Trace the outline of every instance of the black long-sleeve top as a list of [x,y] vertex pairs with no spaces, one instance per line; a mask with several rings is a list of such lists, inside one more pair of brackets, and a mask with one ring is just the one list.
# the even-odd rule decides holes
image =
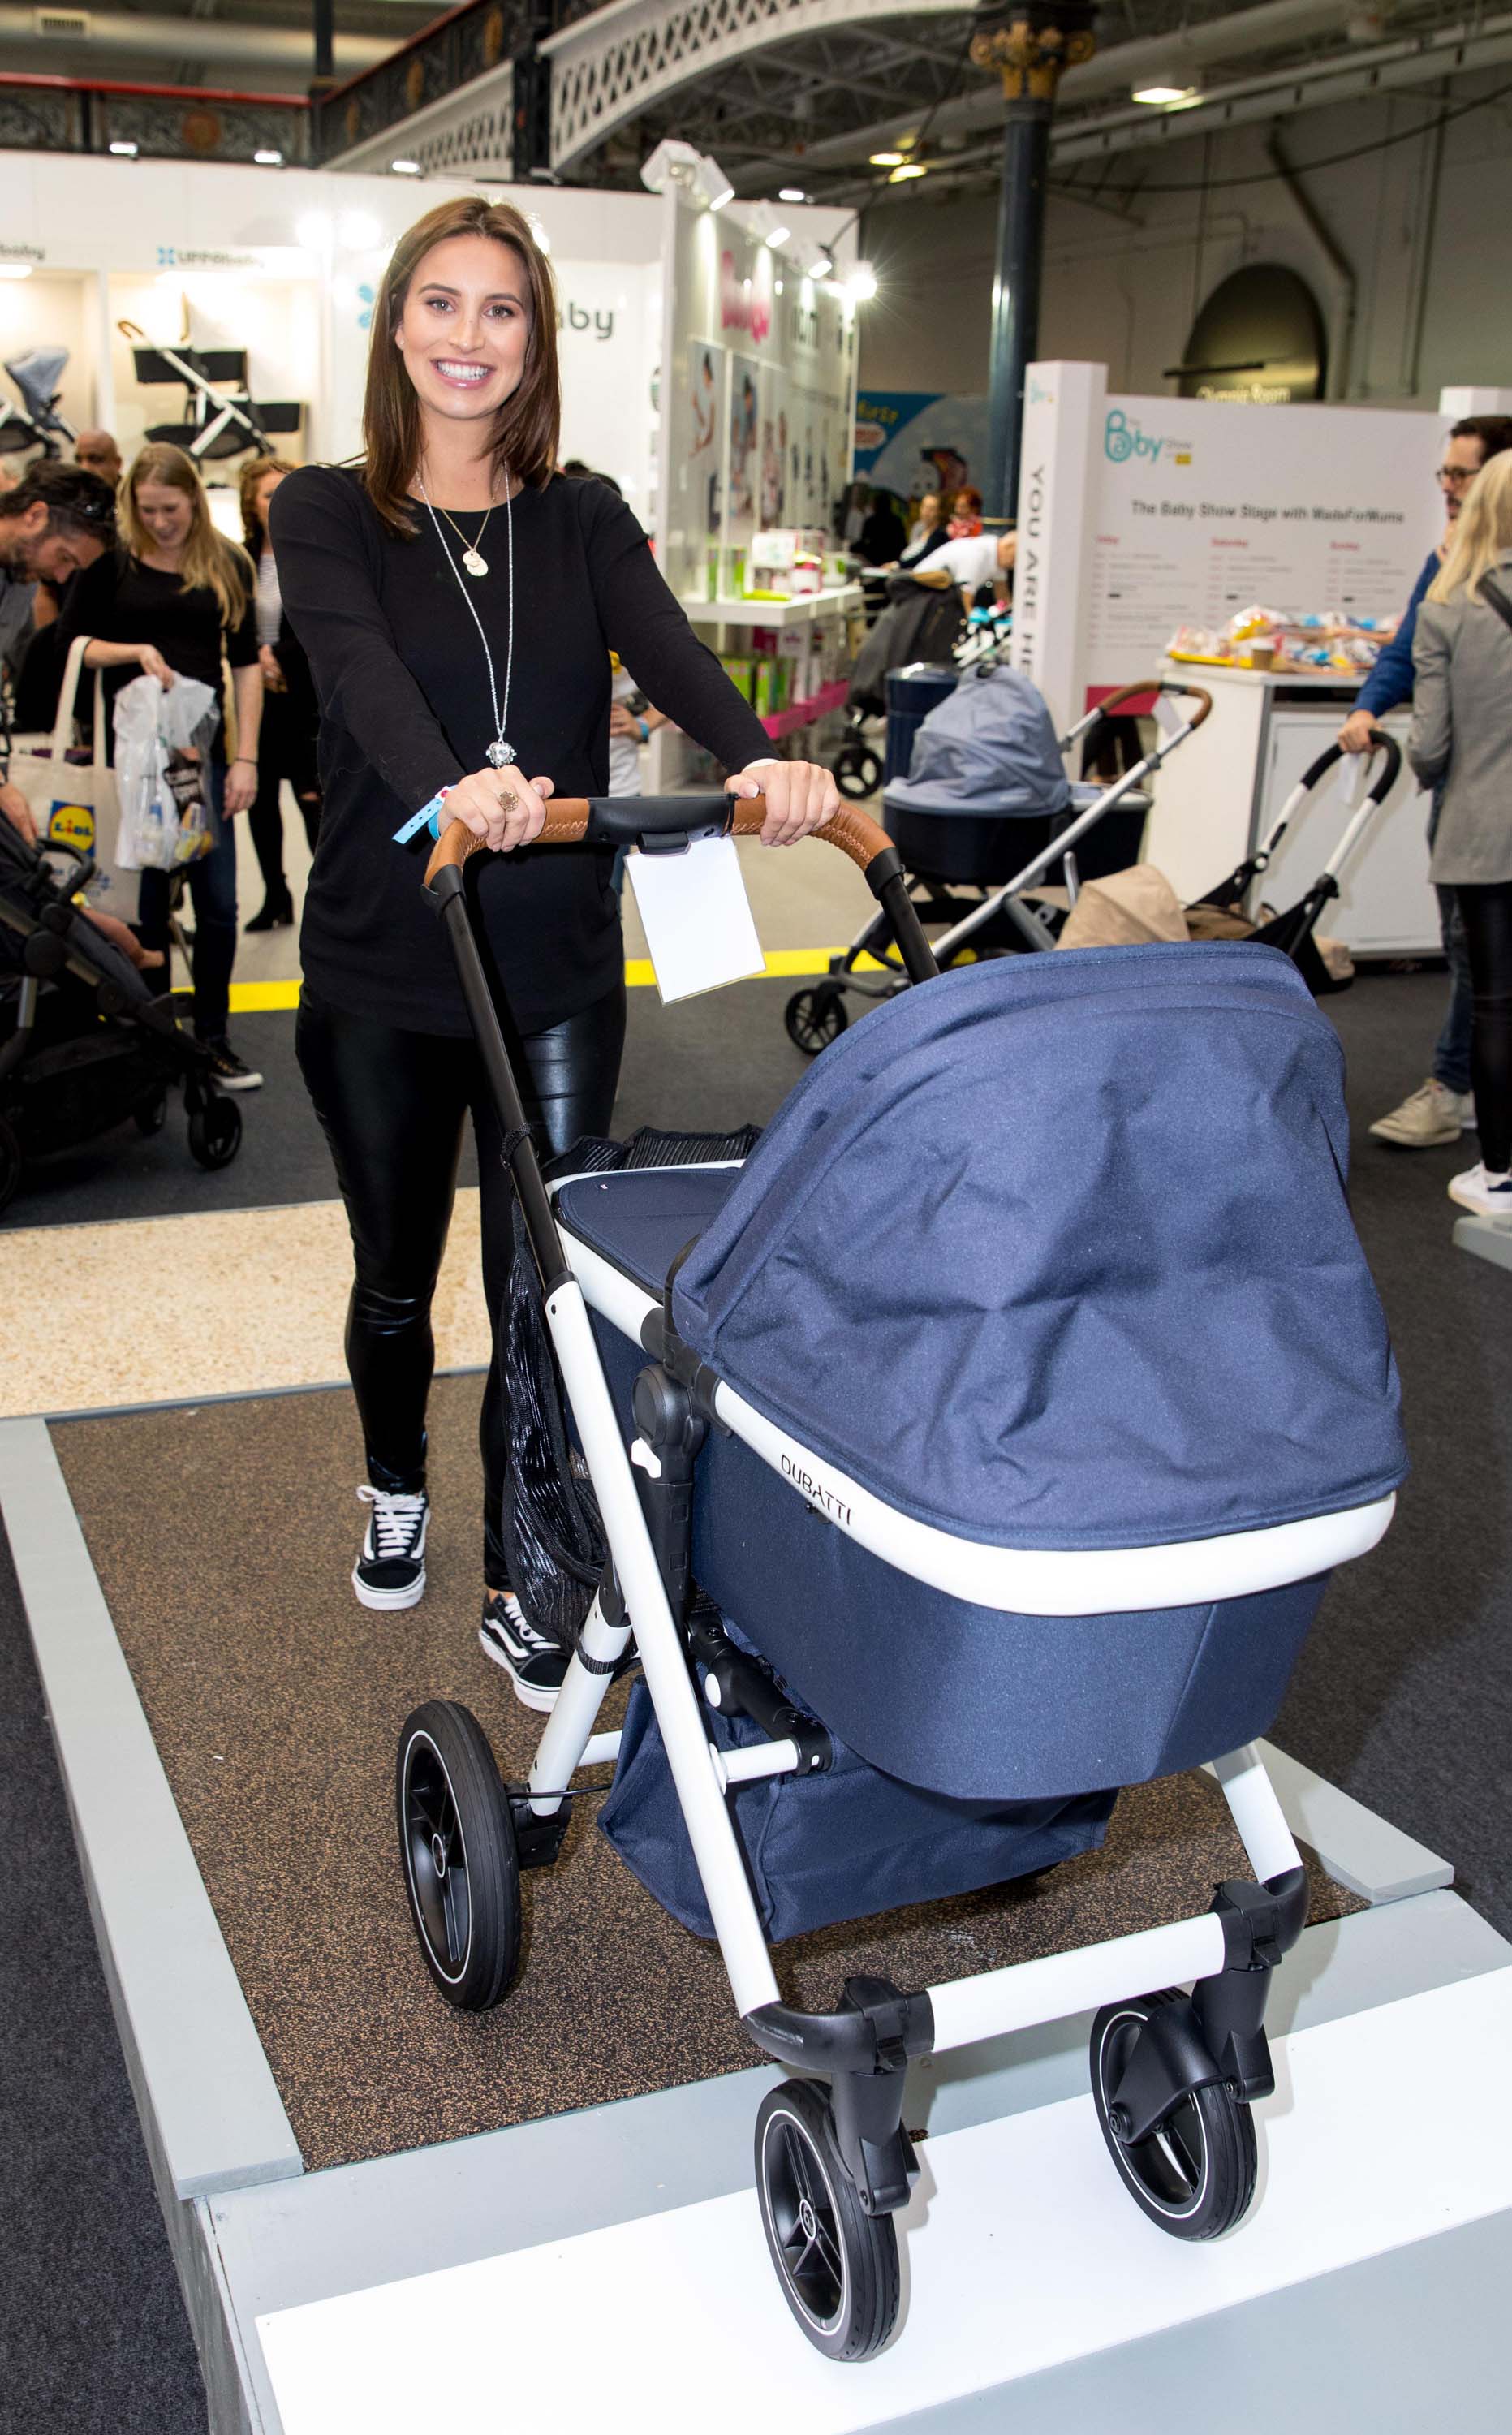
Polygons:
[[[311,665],[320,706],[321,825],[301,930],[301,966],[311,992],[342,1009],[425,1033],[462,1036],[470,1029],[449,951],[421,889],[429,831],[404,848],[393,833],[441,787],[485,767],[495,731],[484,648],[460,588],[465,582],[488,637],[502,708],[509,636],[507,516],[496,506],[482,542],[490,572],[478,580],[459,573],[462,544],[445,525],[452,564],[422,505],[412,540],[388,533],[352,468],[302,467],[276,488],[268,516],[284,605]],[[611,648],[653,701],[732,770],[768,753],[766,734],[713,654],[697,641],[656,565],[638,520],[604,484],[560,477],[513,499],[514,652],[506,733],[524,777],[550,776],[559,796],[606,795]],[[478,902],[493,962],[519,1028],[538,1031],[591,1005],[617,984],[624,952],[610,855],[596,848],[547,846],[480,857]],[[456,512],[456,525],[473,542],[483,515]]]

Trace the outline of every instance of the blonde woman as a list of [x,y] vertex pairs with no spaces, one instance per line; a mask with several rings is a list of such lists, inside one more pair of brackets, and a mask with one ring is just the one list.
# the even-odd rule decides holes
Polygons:
[[296,470],[287,460],[266,457],[246,460],[239,475],[239,492],[245,545],[256,570],[256,622],[264,691],[263,715],[259,736],[259,786],[248,823],[266,888],[263,907],[245,925],[250,934],[290,925],[295,910],[283,862],[283,785],[286,779],[294,791],[312,856],[317,843],[320,803],[317,753],[319,711],[307,661],[283,608],[275,558],[267,528],[268,504],[284,477]]
[[[215,531],[197,468],[186,454],[171,444],[153,443],[137,455],[121,484],[118,513],[121,546],[81,575],[68,607],[67,631],[92,636],[84,662],[105,671],[107,719],[120,686],[145,672],[167,687],[180,675],[212,686],[222,714],[209,766],[214,849],[189,867],[188,885],[195,911],[194,1020],[196,1034],[215,1050],[216,1078],[229,1090],[255,1089],[263,1079],[233,1050],[227,1036],[230,982],[236,946],[235,851],[230,818],[248,810],[256,797],[262,690],[255,620],[253,569],[245,552]],[[168,874],[145,871],[141,876],[138,928],[147,948],[167,949],[170,891]],[[236,706],[238,755],[226,763],[222,652],[232,667]]]
[[1478,1165],[1450,1182],[1450,1198],[1480,1214],[1512,1216],[1512,451],[1494,458],[1475,478],[1457,522],[1447,559],[1419,609],[1414,645],[1415,690],[1409,757],[1422,783],[1442,787],[1430,870],[1435,885],[1454,888],[1466,933],[1473,997],[1470,1074],[1482,1155]]

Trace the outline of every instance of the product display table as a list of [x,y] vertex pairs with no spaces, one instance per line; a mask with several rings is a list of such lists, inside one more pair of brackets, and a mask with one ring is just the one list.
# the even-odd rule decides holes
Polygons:
[[[1307,766],[1332,742],[1359,687],[1354,677],[1341,672],[1250,671],[1166,660],[1160,674],[1199,684],[1212,694],[1212,716],[1158,775],[1144,855],[1165,872],[1185,902],[1205,893],[1256,848]],[[1342,874],[1340,897],[1319,924],[1327,935],[1342,938],[1356,955],[1395,956],[1438,952],[1437,905],[1429,882],[1425,835],[1430,803],[1404,763],[1400,779]],[[1263,899],[1279,909],[1297,900],[1326,863],[1357,801],[1355,787],[1362,764],[1350,762],[1328,777],[1283,838],[1263,884]],[[1404,707],[1380,722],[1404,748],[1411,716]]]

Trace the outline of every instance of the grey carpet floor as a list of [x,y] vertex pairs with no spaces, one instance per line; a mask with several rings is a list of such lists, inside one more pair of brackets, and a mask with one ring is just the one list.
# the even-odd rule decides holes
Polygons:
[[206,2410],[198,2366],[154,2193],[101,1970],[9,1548],[0,1531],[0,1804],[7,1865],[0,1872],[0,2109],[8,2123],[0,2182],[0,2427],[34,2435],[205,2435]]

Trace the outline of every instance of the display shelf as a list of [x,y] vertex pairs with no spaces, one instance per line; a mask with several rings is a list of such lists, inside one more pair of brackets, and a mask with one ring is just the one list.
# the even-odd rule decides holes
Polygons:
[[705,624],[730,624],[779,628],[810,622],[818,617],[859,609],[864,601],[862,588],[857,584],[850,584],[786,600],[757,600],[741,596],[708,599],[685,599],[682,604],[691,622]]
[[760,721],[769,737],[776,740],[816,721],[828,713],[844,706],[849,694],[849,682],[843,679],[834,681],[822,687],[818,693],[780,712],[762,717]]

